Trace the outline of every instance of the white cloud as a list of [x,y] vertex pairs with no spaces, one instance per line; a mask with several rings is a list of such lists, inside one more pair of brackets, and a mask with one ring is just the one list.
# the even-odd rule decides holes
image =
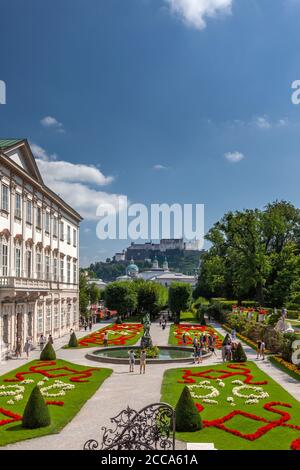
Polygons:
[[161,170],[165,170],[169,167],[167,167],[161,164],[155,164],[153,167],[153,169],[158,171]]
[[256,118],[255,123],[260,129],[269,129],[273,126],[272,125],[270,121],[267,116],[261,116]]
[[279,119],[277,123],[277,126],[280,127],[284,127],[288,126],[289,123],[288,118],[281,118],[283,119]]
[[42,118],[40,122],[42,126],[48,128],[52,128],[60,132],[65,132],[63,124],[60,122],[55,118],[51,116],[44,116],[46,117]]
[[225,158],[231,163],[237,163],[241,161],[245,158],[245,155],[243,153],[239,152],[235,151],[237,152],[229,152],[225,153]]
[[32,143],[30,145],[34,155],[45,184],[56,193],[71,206],[80,213],[82,217],[88,220],[97,220],[96,211],[100,204],[109,204],[114,206],[118,211],[119,207],[119,197],[122,195],[108,193],[99,189],[99,187],[108,185],[113,181],[113,177],[104,175],[99,169],[91,165],[80,164],[76,164],[61,160],[54,160],[43,148],[36,144]]
[[206,22],[207,18],[211,18],[216,16],[220,14],[230,14],[233,0],[165,0],[169,7],[172,13],[178,16],[188,25],[200,30],[204,29],[206,26]]

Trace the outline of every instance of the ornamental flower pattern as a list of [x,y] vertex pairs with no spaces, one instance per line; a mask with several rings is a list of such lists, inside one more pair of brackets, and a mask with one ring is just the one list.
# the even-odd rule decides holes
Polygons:
[[101,329],[97,331],[92,333],[85,337],[78,340],[79,347],[84,347],[103,346],[104,342],[104,337],[105,333],[108,333],[108,346],[124,346],[130,341],[135,339],[135,337],[137,341],[143,330],[143,325],[139,323],[136,324],[132,323],[133,324],[127,323],[129,324],[116,324]]
[[177,340],[177,345],[182,346],[183,344],[182,337],[185,332],[186,338],[186,345],[189,346],[193,345],[193,339],[196,333],[200,339],[201,334],[205,334],[210,336],[214,336],[216,340],[215,345],[216,349],[222,349],[222,340],[214,328],[207,326],[202,326],[195,324],[181,324],[177,325],[174,325],[174,335]]

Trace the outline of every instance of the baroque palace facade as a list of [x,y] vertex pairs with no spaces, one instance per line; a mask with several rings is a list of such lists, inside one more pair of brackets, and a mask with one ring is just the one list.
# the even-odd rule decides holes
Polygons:
[[80,215],[44,184],[27,140],[0,140],[0,341],[10,350],[14,350],[18,337],[23,345],[27,337],[31,337],[35,345],[40,334],[51,335],[55,338],[62,336],[72,328],[77,330],[79,323],[79,231]]

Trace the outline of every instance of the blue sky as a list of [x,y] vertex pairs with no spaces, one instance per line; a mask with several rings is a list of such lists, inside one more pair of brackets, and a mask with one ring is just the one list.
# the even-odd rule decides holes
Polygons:
[[248,207],[261,207],[274,199],[287,199],[299,207],[300,143],[300,107],[291,103],[291,82],[300,78],[299,47],[300,0],[151,0],[2,0],[0,8],[1,21],[0,38],[0,80],[5,80],[7,87],[7,104],[0,106],[1,137],[27,137],[32,143],[47,182],[85,216],[81,232],[81,265],[103,259],[126,246],[127,242],[99,241],[96,236],[95,202],[104,199],[110,201],[117,195],[127,195],[130,201],[148,204],[161,202],[204,203],[206,230],[226,211]]

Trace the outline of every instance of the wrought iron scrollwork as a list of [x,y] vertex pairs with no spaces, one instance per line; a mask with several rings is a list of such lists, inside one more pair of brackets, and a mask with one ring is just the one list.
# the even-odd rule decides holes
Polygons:
[[[141,409],[139,412],[128,407],[120,412],[118,415],[110,419],[114,426],[113,430],[102,426],[103,436],[102,443],[99,450],[175,450],[175,411],[170,405],[163,403],[155,403]],[[98,442],[94,440],[88,440],[84,446],[84,450],[96,450],[99,446]]]

